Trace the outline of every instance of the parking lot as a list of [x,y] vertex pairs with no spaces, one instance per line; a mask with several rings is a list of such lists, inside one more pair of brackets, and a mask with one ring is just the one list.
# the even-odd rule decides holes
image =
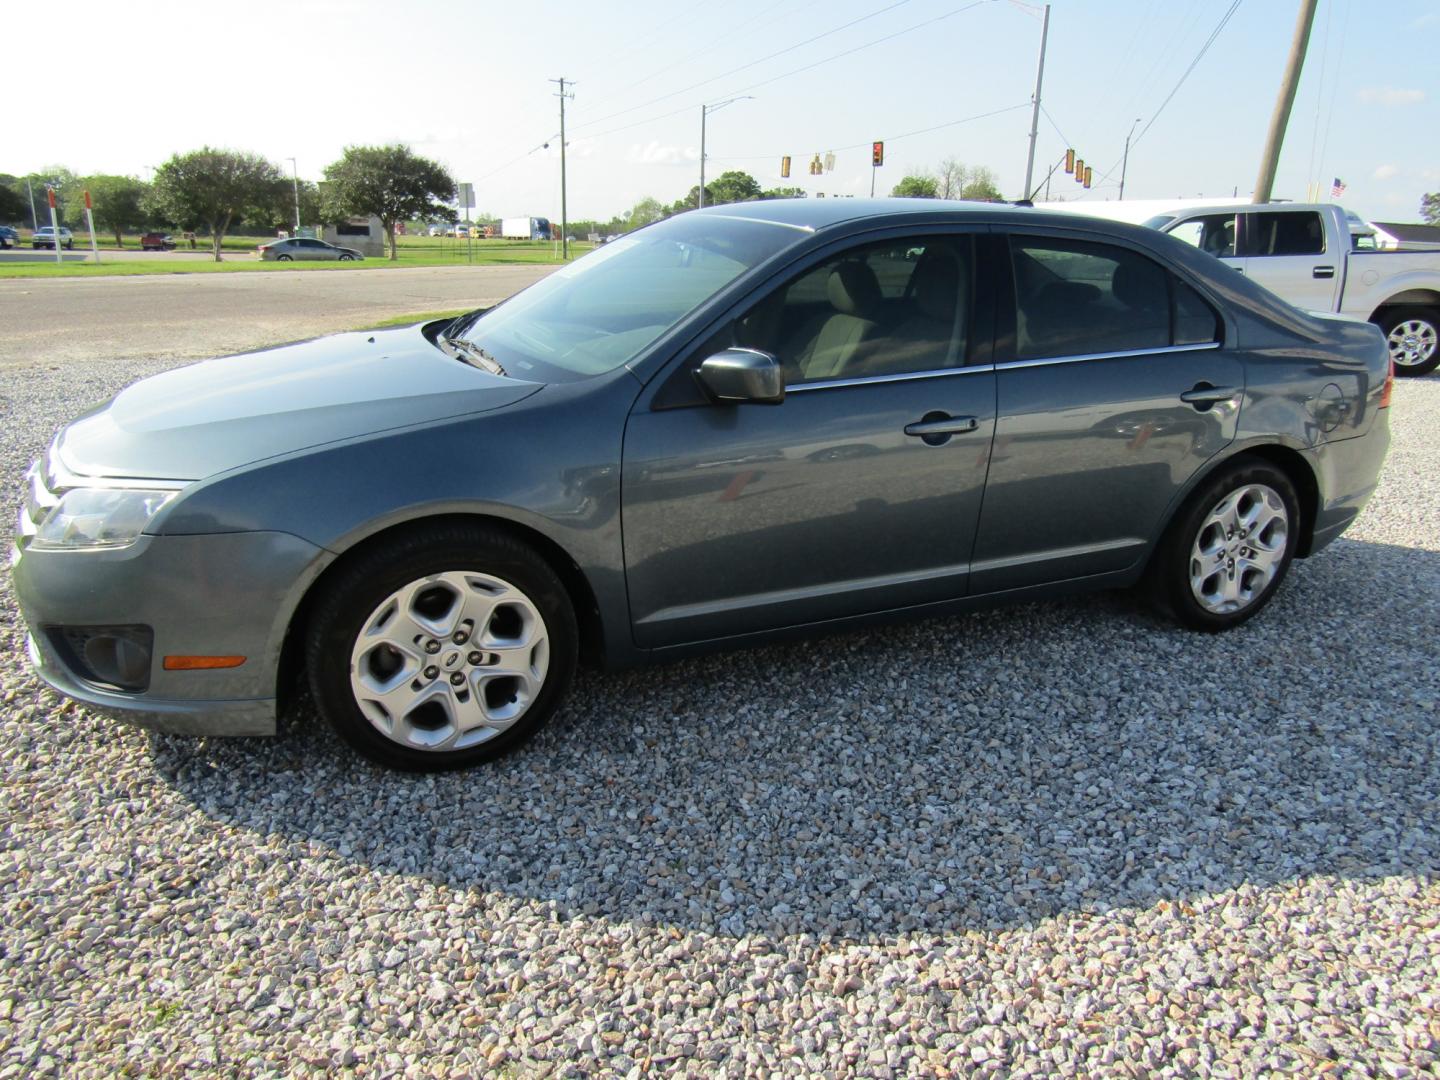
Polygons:
[[[419,777],[383,772],[347,751],[302,706],[273,740],[207,741],[145,735],[62,701],[29,674],[8,576],[0,589],[0,1075],[321,1074],[352,1066],[368,1075],[826,1074],[905,1075],[1425,1075],[1440,1067],[1440,673],[1440,376],[1400,382],[1392,411],[1394,442],[1380,492],[1347,538],[1296,568],[1264,614],[1230,634],[1203,637],[1157,621],[1127,595],[1104,595],[833,636],[618,674],[584,674],[558,720],[515,756],[468,774]],[[461,307],[504,297],[542,269],[355,272],[0,283],[0,501],[13,513],[24,469],[66,418],[137,378],[195,357],[300,338],[411,310]]]

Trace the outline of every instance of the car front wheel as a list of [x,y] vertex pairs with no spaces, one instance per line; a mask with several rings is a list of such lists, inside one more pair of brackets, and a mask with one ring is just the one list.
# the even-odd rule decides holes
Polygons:
[[291,256],[287,254],[281,254],[276,257],[276,261],[293,261]]
[[1399,307],[1386,312],[1378,321],[1386,339],[1396,376],[1417,376],[1427,374],[1440,366],[1440,310],[1422,307]]
[[394,543],[362,553],[328,583],[309,620],[306,651],[311,686],[321,713],[347,743],[375,762],[408,771],[437,771],[467,767],[509,752],[534,734],[557,708],[569,687],[577,661],[578,637],[575,615],[563,585],[546,562],[510,535],[484,526],[445,525],[409,533]]
[[353,261],[353,256],[346,254],[341,254],[339,257],[339,261]]
[[1186,502],[1156,553],[1151,565],[1151,587],[1156,600],[1184,626],[1213,633],[1231,628],[1253,617],[1271,600],[1288,571],[1299,538],[1301,521],[1298,498],[1292,483],[1282,470],[1254,458],[1238,460],[1220,469]]

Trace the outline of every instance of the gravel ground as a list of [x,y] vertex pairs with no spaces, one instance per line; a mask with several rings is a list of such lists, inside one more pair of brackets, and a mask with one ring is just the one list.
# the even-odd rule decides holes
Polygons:
[[[0,587],[0,1075],[298,1074],[563,1076],[669,1074],[1121,1076],[1257,1075],[1424,1076],[1440,1069],[1440,677],[1432,659],[1440,629],[1440,377],[1399,385],[1386,483],[1350,536],[1295,570],[1271,609],[1243,629],[1214,638],[1178,632],[1111,595],[828,638],[579,681],[568,709],[531,746],[496,767],[434,779],[387,774],[348,754],[303,708],[275,740],[200,741],[144,735],[62,702],[27,673],[8,578]],[[61,419],[147,370],[140,364],[0,372],[0,497],[13,507],[20,473]]]

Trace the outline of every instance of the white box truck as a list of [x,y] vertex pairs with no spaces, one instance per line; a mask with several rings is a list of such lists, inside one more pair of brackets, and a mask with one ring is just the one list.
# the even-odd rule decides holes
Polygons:
[[550,239],[550,221],[542,217],[508,217],[501,220],[501,236],[508,239],[545,240]]

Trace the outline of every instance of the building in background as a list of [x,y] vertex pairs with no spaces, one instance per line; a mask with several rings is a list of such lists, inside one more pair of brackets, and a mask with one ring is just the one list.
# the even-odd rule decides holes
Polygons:
[[1440,226],[1412,223],[1370,222],[1376,233],[1377,247],[1382,250],[1429,251],[1440,250]]

